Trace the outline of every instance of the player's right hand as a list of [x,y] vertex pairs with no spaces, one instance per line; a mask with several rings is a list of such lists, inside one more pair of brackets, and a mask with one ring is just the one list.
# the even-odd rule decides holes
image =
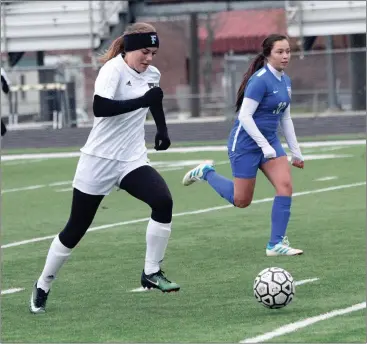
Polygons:
[[276,158],[276,152],[273,147],[270,144],[264,147],[262,147],[262,151],[264,155],[265,158],[268,159]]
[[149,107],[155,104],[162,102],[163,98],[163,92],[161,88],[159,87],[154,87],[150,89],[142,96],[143,104],[144,104],[143,107]]
[[299,158],[294,156],[292,156],[291,161],[292,166],[302,169],[304,168],[304,162],[303,158]]

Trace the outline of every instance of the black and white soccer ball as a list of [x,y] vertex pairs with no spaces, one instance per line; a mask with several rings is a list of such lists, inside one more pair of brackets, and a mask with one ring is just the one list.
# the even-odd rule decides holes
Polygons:
[[295,285],[294,280],[291,274],[287,271],[281,268],[275,267],[271,267],[263,270],[258,274],[254,281],[253,287],[254,291],[254,295],[258,302],[267,308],[276,309],[282,308],[289,304],[292,301],[295,294]]

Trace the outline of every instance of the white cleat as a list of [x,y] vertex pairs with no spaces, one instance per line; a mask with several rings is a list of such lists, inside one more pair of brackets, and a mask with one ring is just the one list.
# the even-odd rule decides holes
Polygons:
[[290,245],[287,237],[283,237],[283,240],[275,245],[276,246],[271,247],[268,245],[266,249],[266,255],[269,256],[289,256],[302,255],[303,251],[299,249],[293,248],[288,245]]
[[214,166],[214,161],[212,160],[207,160],[197,166],[186,173],[182,181],[183,185],[187,186],[192,184],[197,181],[203,181],[204,179],[205,174],[209,171],[215,171]]

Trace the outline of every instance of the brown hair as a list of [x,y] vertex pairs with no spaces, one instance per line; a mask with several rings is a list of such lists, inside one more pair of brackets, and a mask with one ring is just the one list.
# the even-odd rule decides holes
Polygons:
[[239,88],[237,93],[236,108],[236,112],[238,112],[242,104],[244,96],[244,92],[249,79],[253,74],[264,66],[265,59],[270,55],[275,42],[283,40],[288,40],[287,36],[279,34],[270,34],[262,43],[262,52],[257,55],[244,75],[243,80]]
[[121,36],[114,40],[108,49],[99,59],[100,62],[105,63],[111,59],[122,53],[124,53],[124,35],[129,34],[137,33],[156,32],[156,29],[150,24],[142,22],[138,22],[131,25],[127,27],[122,36]]

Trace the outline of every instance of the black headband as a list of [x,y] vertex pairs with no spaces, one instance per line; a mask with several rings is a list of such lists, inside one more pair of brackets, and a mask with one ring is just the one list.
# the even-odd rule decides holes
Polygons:
[[158,36],[156,32],[149,32],[147,33],[137,33],[124,35],[124,51],[127,52],[141,49],[149,47],[154,47],[158,48],[159,46],[159,41]]

